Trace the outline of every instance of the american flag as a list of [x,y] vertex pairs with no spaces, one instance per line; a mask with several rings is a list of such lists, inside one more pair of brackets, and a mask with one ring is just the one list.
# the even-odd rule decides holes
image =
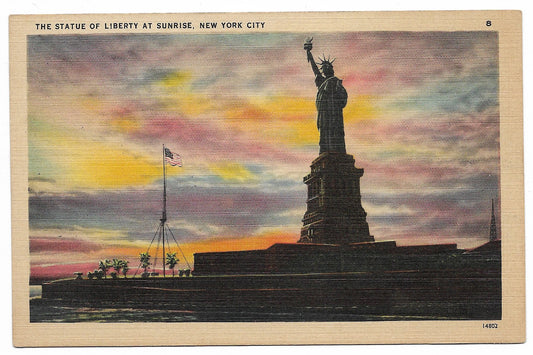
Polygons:
[[171,151],[167,148],[165,148],[164,151],[165,156],[165,160],[172,166],[177,166],[182,167],[182,161],[180,155]]

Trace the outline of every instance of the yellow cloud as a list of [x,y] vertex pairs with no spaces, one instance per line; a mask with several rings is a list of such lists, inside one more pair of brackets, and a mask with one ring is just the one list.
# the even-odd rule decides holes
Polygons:
[[274,144],[284,144],[288,146],[297,146],[306,145],[314,142],[318,142],[318,133],[316,127],[316,111],[314,107],[314,101],[301,98],[299,97],[278,96],[268,99],[256,99],[251,102],[243,102],[226,108],[224,116],[228,125],[232,125],[232,128],[243,132],[247,132],[258,139],[264,141]]
[[232,106],[227,109],[224,116],[229,120],[234,120],[239,123],[239,121],[246,120],[265,120],[271,118],[269,113],[263,108],[256,105],[248,104],[244,104],[242,105]]
[[140,119],[131,114],[127,114],[114,117],[110,120],[110,125],[120,132],[129,133],[133,133],[139,130],[141,126]]
[[311,120],[301,121],[294,121],[287,124],[287,134],[284,138],[285,142],[291,145],[298,146],[312,144],[314,143],[318,144],[319,140],[319,133],[316,124],[316,119]]
[[83,97],[80,102],[82,107],[88,110],[94,111],[98,111],[103,109],[104,106],[101,100],[94,96],[88,96],[90,95]]
[[282,119],[289,120],[299,120],[307,118],[315,112],[315,101],[307,98],[296,97],[282,96],[278,96],[273,99],[267,106],[271,109],[272,115],[276,116]]
[[209,169],[216,175],[227,181],[238,182],[248,182],[255,179],[255,175],[251,172],[245,167],[241,164],[233,162],[223,162],[209,165]]
[[379,113],[373,102],[374,98],[369,95],[360,95],[348,100],[348,103],[344,110],[344,119],[345,123],[351,123],[359,121],[377,118]]
[[300,120],[305,119],[315,112],[315,105],[314,100],[300,97],[288,96],[278,96],[265,100],[258,101],[252,103],[262,111],[275,118],[285,120]]
[[212,108],[212,103],[207,97],[193,92],[190,85],[193,74],[188,71],[176,71],[169,74],[157,83],[164,88],[168,95],[162,99],[162,103],[167,110],[177,112],[189,116],[194,116],[204,113]]
[[161,169],[149,161],[145,158],[128,151],[119,149],[114,149],[104,144],[98,143],[91,143],[90,149],[78,149],[72,153],[71,169],[70,173],[73,180],[76,184],[82,187],[97,188],[113,188],[127,186],[132,186],[145,184],[160,178],[162,174]]
[[171,110],[177,111],[182,113],[188,116],[195,116],[206,112],[212,108],[212,104],[210,100],[204,96],[200,95],[190,92],[177,92],[172,96],[172,100],[168,103],[167,107]]
[[[142,155],[104,142],[100,142],[81,136],[75,136],[73,131],[40,122],[36,124],[33,120],[30,137],[32,146],[39,152],[46,155],[46,159],[58,168],[47,172],[49,176],[42,177],[54,179],[59,186],[104,189],[143,185],[161,178],[163,169],[156,159],[152,160]],[[180,173],[175,168],[172,173]]]
[[159,83],[165,87],[174,89],[178,88],[182,88],[186,85],[188,86],[192,77],[192,73],[188,71],[175,71],[170,73],[163,78]]

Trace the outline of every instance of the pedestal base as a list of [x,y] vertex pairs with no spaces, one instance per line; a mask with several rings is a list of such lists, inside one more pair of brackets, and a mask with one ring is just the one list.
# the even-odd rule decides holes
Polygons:
[[341,153],[326,152],[320,155],[311,165],[311,173],[304,178],[304,183],[308,185],[307,211],[303,219],[303,226],[299,243],[340,244],[345,244],[365,242],[373,242],[374,238],[370,234],[365,212],[361,204],[361,200],[359,179],[364,173],[363,169],[356,168],[353,156]]

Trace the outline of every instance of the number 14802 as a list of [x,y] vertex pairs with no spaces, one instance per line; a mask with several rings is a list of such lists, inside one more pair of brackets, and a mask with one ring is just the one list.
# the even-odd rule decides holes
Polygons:
[[494,329],[498,328],[498,324],[496,323],[483,323],[483,328]]

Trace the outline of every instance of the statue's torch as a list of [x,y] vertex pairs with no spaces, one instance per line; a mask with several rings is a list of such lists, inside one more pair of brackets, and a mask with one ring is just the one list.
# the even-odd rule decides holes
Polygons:
[[[305,50],[309,53],[312,49],[312,42],[313,38],[311,37],[310,39],[309,36],[306,40],[306,42],[304,44],[304,50]],[[308,61],[310,60],[308,56]]]

